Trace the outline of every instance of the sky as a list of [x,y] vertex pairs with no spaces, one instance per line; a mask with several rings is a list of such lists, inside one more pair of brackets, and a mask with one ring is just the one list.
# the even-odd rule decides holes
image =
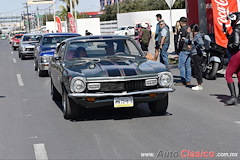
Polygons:
[[[12,15],[21,14],[24,10],[26,13],[26,8],[24,8],[24,3],[27,3],[27,0],[0,0],[2,2],[0,6],[0,16],[8,15]],[[80,12],[84,12],[99,11],[100,7],[100,0],[79,0],[79,3],[77,7],[77,11]],[[46,12],[50,10],[48,9],[50,5],[49,4],[45,4],[43,5],[30,5],[29,10],[29,12],[36,12],[37,8],[36,10],[37,6],[38,6],[40,13],[40,14],[44,14]],[[64,5],[65,4],[59,1],[61,0],[55,0],[56,4],[56,11],[59,10],[59,6],[62,5]]]

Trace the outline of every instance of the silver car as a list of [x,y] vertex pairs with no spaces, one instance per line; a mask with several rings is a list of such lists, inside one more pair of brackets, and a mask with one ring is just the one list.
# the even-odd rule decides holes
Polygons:
[[42,35],[41,33],[30,33],[28,34],[24,34],[22,37],[20,41],[19,50],[19,59],[20,57],[23,61],[27,56],[33,57],[34,56],[34,52],[35,44],[39,42],[39,40]]

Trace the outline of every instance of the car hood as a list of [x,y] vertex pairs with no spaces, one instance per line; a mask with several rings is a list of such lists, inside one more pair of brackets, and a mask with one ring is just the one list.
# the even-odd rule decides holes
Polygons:
[[41,47],[41,51],[39,55],[40,56],[53,56],[54,53],[56,49],[56,46],[51,46],[53,47]]
[[23,47],[30,48],[34,48],[36,43],[32,42],[28,42],[30,43],[21,43],[22,48]]
[[84,60],[72,62],[69,61],[65,63],[65,68],[70,72],[80,73],[86,77],[121,77],[134,76],[148,74],[156,74],[160,72],[167,71],[167,69],[163,64],[145,59],[145,58],[132,59],[124,58],[118,59],[120,58],[113,58],[109,59],[91,60]]

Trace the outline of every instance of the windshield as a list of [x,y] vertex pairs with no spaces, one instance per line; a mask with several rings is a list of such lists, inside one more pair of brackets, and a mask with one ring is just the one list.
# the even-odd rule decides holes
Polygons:
[[68,38],[74,37],[76,36],[58,36],[54,37],[44,37],[42,44],[44,46],[52,46],[58,44],[56,43],[60,43],[64,40]]
[[122,27],[118,29],[119,31],[122,30],[126,30],[126,27]]
[[22,36],[15,36],[14,39],[21,39]]
[[40,37],[40,35],[26,35],[24,36],[22,41],[38,41],[38,40]]
[[65,56],[65,60],[74,60],[84,58],[96,58],[110,56],[141,56],[141,52],[140,51],[132,41],[130,40],[122,39],[124,40],[106,40],[86,42],[73,42],[68,45]]

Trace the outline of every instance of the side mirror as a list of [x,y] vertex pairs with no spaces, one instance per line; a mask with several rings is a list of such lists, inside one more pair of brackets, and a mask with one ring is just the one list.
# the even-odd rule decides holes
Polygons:
[[61,56],[60,56],[56,54],[54,54],[53,57],[53,59],[57,61],[61,59]]

